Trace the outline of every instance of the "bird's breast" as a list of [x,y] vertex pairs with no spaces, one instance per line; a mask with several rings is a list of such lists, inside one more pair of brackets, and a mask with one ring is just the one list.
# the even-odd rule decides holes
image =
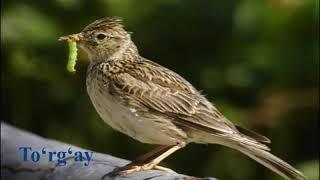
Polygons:
[[182,132],[175,132],[175,126],[167,119],[162,119],[162,122],[160,117],[155,119],[151,119],[140,114],[138,114],[137,110],[132,107],[128,107],[125,103],[121,102],[121,97],[115,95],[109,91],[109,86],[110,82],[105,78],[103,82],[93,74],[88,74],[87,79],[87,91],[91,100],[93,105],[100,116],[106,123],[114,129],[127,135],[141,142],[145,143],[154,144],[171,145],[181,141],[182,138],[185,138],[185,134]]
[[87,91],[91,100],[93,105],[100,116],[105,122],[113,128],[117,130],[126,134],[130,133],[130,134],[134,135],[134,132],[128,132],[131,130],[127,127],[133,122],[137,120],[137,115],[131,111],[119,102],[119,97],[116,97],[109,92],[109,83],[105,78],[103,83],[98,81],[100,80],[96,78],[92,78],[87,77]]

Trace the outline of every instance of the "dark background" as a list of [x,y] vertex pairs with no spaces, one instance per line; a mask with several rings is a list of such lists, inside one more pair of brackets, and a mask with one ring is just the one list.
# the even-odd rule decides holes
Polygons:
[[[80,52],[75,75],[66,72],[67,48],[65,43],[57,41],[59,36],[78,32],[93,20],[106,16],[122,16],[127,30],[134,32],[132,36],[139,49],[141,55],[169,68],[179,73],[205,94],[233,122],[256,131],[269,137],[272,141],[271,147],[273,153],[295,166],[312,179],[319,179],[318,143],[319,87],[319,2],[315,0],[263,0],[259,1],[245,0],[237,1],[227,0],[223,1],[187,0],[94,0],[90,1],[78,0],[11,0],[1,2],[1,29],[2,93],[3,119],[19,127],[33,132],[45,137],[56,139],[100,152],[107,153],[123,158],[132,159],[154,147],[136,141],[111,129],[97,115],[86,93],[85,82],[87,62],[86,54]],[[216,145],[205,145],[191,144],[164,161],[162,165],[172,168],[178,172],[196,176],[211,176],[223,179],[281,179],[273,173],[236,151]]]

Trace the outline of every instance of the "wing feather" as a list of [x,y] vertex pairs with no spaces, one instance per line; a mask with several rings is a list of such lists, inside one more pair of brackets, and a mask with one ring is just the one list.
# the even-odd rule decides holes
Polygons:
[[238,132],[234,125],[220,114],[216,108],[189,83],[176,73],[153,62],[145,60],[138,63],[132,64],[121,64],[126,68],[120,73],[116,73],[108,76],[113,84],[112,88],[114,88],[112,91],[117,93],[130,104],[133,104],[137,110],[146,111],[147,109],[168,115],[175,119],[176,121],[189,122],[186,124],[193,124],[197,127],[202,127],[207,130],[211,128],[213,133],[218,131],[222,133],[232,134]]

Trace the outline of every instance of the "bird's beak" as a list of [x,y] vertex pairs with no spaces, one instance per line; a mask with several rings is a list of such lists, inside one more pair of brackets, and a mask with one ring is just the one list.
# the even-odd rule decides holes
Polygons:
[[60,37],[58,40],[61,41],[76,41],[78,42],[82,40],[83,36],[81,33],[76,33],[78,34],[73,34]]

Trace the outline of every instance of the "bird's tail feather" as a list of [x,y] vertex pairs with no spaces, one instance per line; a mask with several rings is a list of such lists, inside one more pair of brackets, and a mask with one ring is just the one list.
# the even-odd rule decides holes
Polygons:
[[202,131],[193,131],[193,134],[191,134],[192,140],[191,142],[201,143],[205,144],[207,143],[220,144],[237,150],[243,153],[249,157],[263,165],[271,170],[287,179],[294,180],[307,179],[303,174],[290,165],[274,155],[269,152],[270,149],[264,144],[259,142],[269,143],[270,140],[260,135],[241,129],[240,133],[241,132],[245,132],[243,134],[239,134],[235,135],[236,134],[222,136],[210,134]]
[[271,170],[284,177],[287,179],[293,180],[306,179],[306,177],[300,172],[290,165],[274,155],[267,151],[255,147],[239,144],[235,145],[232,145],[231,147],[238,150],[243,153],[260,163]]

